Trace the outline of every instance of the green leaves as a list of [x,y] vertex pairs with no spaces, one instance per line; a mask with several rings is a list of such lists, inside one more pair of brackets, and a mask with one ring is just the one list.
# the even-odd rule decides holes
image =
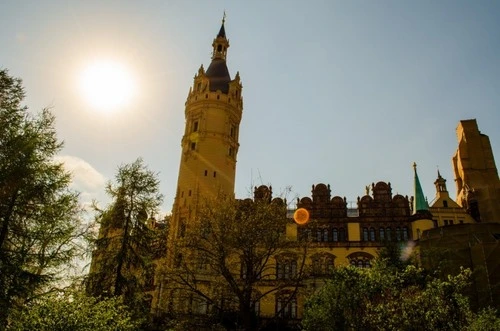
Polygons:
[[70,292],[62,295],[56,294],[49,296],[31,303],[16,315],[8,329],[14,331],[34,330],[43,331],[107,331],[111,330],[120,331],[130,331],[139,329],[138,321],[133,321],[130,313],[127,308],[123,303],[121,298],[95,298],[86,296],[82,293],[76,292]]
[[464,269],[457,275],[448,275],[444,280],[430,276],[424,270],[411,265],[406,266],[403,270],[398,270],[393,267],[377,264],[373,269],[359,269],[350,266],[338,268],[333,272],[332,279],[322,288],[308,300],[305,309],[303,325],[306,330],[318,329],[323,330],[423,330],[462,330],[470,326],[475,328],[479,325],[497,325],[498,321],[492,311],[485,311],[476,317],[471,310],[467,298],[463,295],[463,291],[469,283],[471,273],[469,269]]
[[31,115],[26,107],[20,106],[25,95],[20,80],[10,77],[5,70],[0,70],[0,313],[0,330],[6,323],[11,309],[24,304],[27,300],[43,292],[47,286],[57,281],[76,255],[83,254],[85,248],[80,245],[80,241],[87,231],[80,219],[80,208],[78,204],[78,194],[69,190],[70,174],[64,171],[63,166],[54,162],[53,158],[61,149],[62,143],[58,142],[54,126],[54,117],[47,108],[37,115]]

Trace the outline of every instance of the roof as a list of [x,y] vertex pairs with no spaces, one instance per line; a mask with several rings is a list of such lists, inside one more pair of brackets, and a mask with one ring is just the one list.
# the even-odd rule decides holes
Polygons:
[[229,83],[231,82],[231,78],[225,60],[220,58],[213,59],[206,72],[206,75],[209,79],[209,90],[213,92],[219,90],[223,93],[227,94],[229,91]]

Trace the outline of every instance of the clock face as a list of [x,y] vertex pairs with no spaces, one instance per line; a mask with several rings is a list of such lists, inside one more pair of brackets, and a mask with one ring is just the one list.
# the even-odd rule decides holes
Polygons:
[[306,224],[309,220],[309,212],[304,208],[300,208],[296,210],[294,214],[294,219],[296,223],[301,225]]

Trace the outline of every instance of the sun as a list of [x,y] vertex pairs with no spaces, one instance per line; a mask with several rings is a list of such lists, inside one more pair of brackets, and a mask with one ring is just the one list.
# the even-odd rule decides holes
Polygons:
[[116,61],[106,60],[89,63],[82,71],[80,77],[80,89],[84,98],[92,108],[102,112],[113,112],[124,108],[129,105],[134,96],[136,89],[135,81],[130,71],[126,66]]

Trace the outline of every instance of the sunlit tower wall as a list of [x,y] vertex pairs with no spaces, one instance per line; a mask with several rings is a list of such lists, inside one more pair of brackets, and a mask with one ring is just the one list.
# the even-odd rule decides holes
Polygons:
[[242,90],[239,73],[232,80],[226,64],[227,51],[229,47],[229,41],[226,37],[223,19],[222,25],[212,44],[213,49],[211,62],[206,72],[202,65],[195,76],[193,84],[189,91],[185,106],[185,130],[181,143],[182,151],[176,193],[172,213],[172,222],[170,232],[171,242],[183,235],[184,229],[195,216],[198,208],[206,199],[213,199],[222,195],[234,196],[234,191],[237,156],[239,145],[238,139],[243,107]]
[[461,120],[457,128],[458,148],[452,160],[454,170],[457,193],[456,201],[470,213],[477,221],[486,222],[500,222],[500,182],[491,146],[489,137],[479,131],[477,123],[475,119],[469,120]]

